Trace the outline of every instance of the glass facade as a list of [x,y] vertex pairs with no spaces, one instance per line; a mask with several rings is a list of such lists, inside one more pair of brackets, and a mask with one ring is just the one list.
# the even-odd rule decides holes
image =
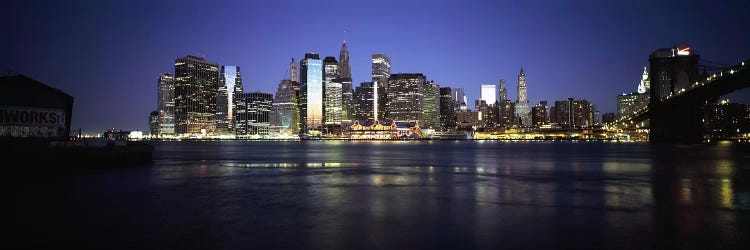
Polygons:
[[481,85],[481,100],[483,100],[490,106],[494,106],[496,103],[496,90],[496,86],[492,84],[485,84]]
[[313,134],[319,134],[322,125],[323,115],[323,73],[322,62],[317,54],[306,54],[305,59],[301,61],[301,73],[302,81],[301,85],[302,95],[302,105],[301,109],[302,123],[303,127],[301,132],[308,135]]
[[175,104],[174,100],[175,90],[175,85],[174,76],[168,73],[163,73],[158,80],[158,122],[158,136],[170,135],[174,135],[175,131],[175,123],[174,112]]

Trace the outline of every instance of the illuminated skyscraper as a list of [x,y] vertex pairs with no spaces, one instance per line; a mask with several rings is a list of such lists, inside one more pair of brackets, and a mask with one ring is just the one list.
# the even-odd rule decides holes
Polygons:
[[298,83],[290,80],[282,80],[279,84],[272,106],[272,110],[270,116],[270,120],[271,126],[279,126],[282,133],[299,134],[299,115],[297,101],[297,92],[299,88]]
[[423,101],[422,105],[423,115],[420,121],[420,127],[425,128],[429,128],[440,129],[440,116],[439,109],[440,107],[439,100],[440,102],[439,95],[440,86],[432,81],[425,83],[423,87]]
[[237,127],[235,131],[237,136],[258,135],[268,135],[270,123],[270,114],[272,106],[273,97],[272,94],[266,93],[255,92],[251,93],[244,93],[237,96],[237,119],[235,123]]
[[464,90],[463,88],[454,88],[453,91],[453,99],[455,103],[454,108],[456,108],[456,111],[466,111],[467,109],[467,99],[465,95]]
[[158,116],[158,136],[160,137],[164,135],[174,135],[175,131],[174,108],[175,87],[174,76],[168,73],[163,73],[158,79],[158,110],[157,108]]
[[522,67],[518,76],[518,98],[515,104],[515,112],[516,117],[520,118],[521,126],[531,126],[530,107],[528,98],[527,93],[526,76]]
[[209,62],[201,57],[189,55],[183,58],[176,59],[175,64],[175,134],[212,134],[216,127],[216,100],[218,92],[219,80],[219,68],[217,63]]
[[351,68],[349,62],[349,53],[346,44],[346,42],[344,41],[340,50],[339,63],[339,68],[340,74],[339,78],[347,78],[351,79]]
[[324,74],[323,83],[324,89],[323,122],[327,125],[341,125],[342,100],[342,84],[335,80],[339,78],[340,74],[339,69],[339,64],[334,57],[330,56],[323,59]]
[[341,92],[342,105],[341,118],[342,124],[349,124],[353,121],[354,117],[354,92],[352,86],[352,82],[351,78],[340,78],[333,81],[342,85]]
[[233,109],[236,104],[233,100],[238,88],[242,94],[242,85],[239,67],[235,66],[222,66],[221,68],[219,89],[217,96],[217,110],[216,114],[217,127],[217,131],[230,132],[233,128]]
[[299,64],[296,63],[293,57],[290,63],[290,77],[291,81],[298,82],[298,83],[300,82],[299,73]]
[[423,90],[425,83],[425,76],[420,73],[413,73],[409,74],[394,74],[390,76],[387,89],[388,89],[388,104],[386,108],[388,115],[388,119],[391,119],[397,122],[416,122],[421,120],[423,115]]
[[443,129],[454,129],[456,126],[456,111],[454,107],[455,103],[452,96],[452,89],[449,87],[444,87],[439,89],[440,98],[439,96],[440,114],[440,122]]
[[375,108],[377,112],[378,119],[390,119],[387,107],[389,101],[388,97],[389,87],[389,78],[391,75],[391,65],[390,58],[381,53],[382,54],[372,54],[372,80],[375,85],[375,91],[377,94],[377,104]]
[[301,97],[300,99],[301,135],[318,135],[322,126],[323,114],[323,65],[318,54],[312,53],[307,53],[301,63]]
[[368,121],[374,119],[373,108],[374,110],[374,103],[375,101],[373,83],[371,82],[362,82],[359,87],[356,88],[354,95],[354,109],[355,119],[363,122]]
[[496,86],[493,84],[485,84],[481,85],[481,100],[484,100],[487,104],[489,106],[494,106],[496,103]]

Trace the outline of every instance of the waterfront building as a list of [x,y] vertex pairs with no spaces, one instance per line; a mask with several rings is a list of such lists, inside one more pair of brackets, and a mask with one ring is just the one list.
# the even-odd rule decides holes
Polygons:
[[297,101],[297,94],[299,90],[299,83],[285,79],[280,82],[272,104],[272,110],[269,118],[271,126],[277,127],[279,131],[284,134],[299,134],[299,115]]
[[228,132],[233,131],[233,109],[236,104],[234,101],[234,97],[237,92],[237,89],[240,89],[240,93],[242,93],[242,83],[239,66],[221,66],[220,81],[216,102],[217,102],[216,121],[216,130],[220,132]]
[[237,127],[235,130],[238,137],[241,138],[248,136],[267,136],[269,132],[270,122],[270,116],[273,100],[273,95],[269,93],[254,92],[250,93],[245,93],[238,95],[236,110],[237,114],[235,123]]
[[389,57],[381,53],[376,54],[372,54],[371,62],[372,64],[372,81],[375,85],[374,93],[377,93],[377,103],[374,108],[375,112],[379,119],[390,119],[387,108],[389,101],[389,79],[391,75],[391,62]]
[[323,83],[324,88],[323,95],[324,93],[323,117],[323,123],[328,127],[331,125],[341,125],[342,99],[342,85],[340,81],[334,81],[340,77],[339,64],[334,57],[330,56],[323,59],[323,65],[324,72]]
[[165,73],[160,75],[157,81],[158,89],[158,99],[157,103],[158,121],[158,132],[157,136],[161,137],[165,135],[173,136],[175,132],[174,107],[175,109],[175,87],[174,76],[168,73]]
[[74,98],[66,93],[23,75],[15,75],[13,76],[0,76],[0,139],[11,139],[15,144],[21,140],[29,140],[29,142],[69,140],[73,104]]
[[610,124],[614,123],[615,119],[615,113],[604,113],[602,116],[602,122],[605,124]]
[[439,99],[439,104],[440,124],[443,129],[456,129],[456,111],[454,106],[455,102],[453,101],[452,94],[452,89],[449,87],[442,87],[439,91],[440,96]]
[[[496,119],[496,114],[494,109],[494,105],[490,105],[484,100],[480,99],[475,101],[475,110],[478,111],[479,118],[478,127],[486,128],[490,128],[495,126]],[[494,89],[493,92],[494,94]]]
[[515,104],[513,101],[506,99],[499,101],[497,109],[497,126],[504,128],[512,128],[515,124]]
[[219,68],[217,63],[207,61],[201,57],[189,55],[175,60],[175,133],[179,135],[201,135],[214,134],[216,127],[216,109],[219,81]]
[[301,73],[301,88],[300,102],[301,134],[306,136],[310,135],[314,136],[319,135],[322,128],[323,114],[323,73],[322,62],[318,54],[312,53],[308,53],[300,63]]
[[362,82],[359,87],[356,88],[354,95],[354,115],[355,119],[362,122],[374,120],[374,108],[376,100],[375,96],[374,83],[372,82]]
[[333,81],[342,85],[341,91],[342,95],[341,96],[342,107],[341,112],[341,120],[342,124],[350,124],[355,119],[354,110],[354,91],[352,86],[352,82],[351,78],[338,78]]
[[423,116],[423,90],[425,83],[425,76],[420,73],[407,73],[403,74],[394,74],[390,76],[388,83],[388,104],[386,110],[389,118],[397,122],[419,122]]
[[440,99],[439,94],[440,86],[432,81],[425,83],[423,87],[423,100],[422,105],[423,115],[420,121],[419,126],[425,129],[440,129],[440,102],[439,104]]
[[158,136],[159,132],[159,126],[158,122],[159,116],[159,112],[157,111],[152,111],[149,116],[149,121],[150,135],[153,137]]
[[476,128],[479,124],[481,117],[479,113],[479,111],[461,111],[457,112],[457,122],[459,129],[471,129]]
[[593,126],[594,124],[593,115],[594,117],[593,107],[588,100],[576,100],[573,98],[569,98],[566,100],[555,101],[555,113],[556,120],[559,126],[565,128],[583,128]]
[[549,117],[547,105],[547,101],[542,101],[536,105],[532,108],[532,126],[535,127],[540,127],[549,123]]
[[637,88],[637,92],[629,93],[624,93],[617,96],[617,113],[616,117],[617,119],[629,116],[634,114],[640,110],[647,107],[649,103],[650,99],[650,82],[648,72],[644,66],[644,70],[640,81]]
[[519,126],[524,127],[531,125],[530,109],[529,102],[527,94],[527,89],[526,76],[522,67],[518,76],[518,96],[517,100],[515,104],[515,110],[514,114],[520,122]]

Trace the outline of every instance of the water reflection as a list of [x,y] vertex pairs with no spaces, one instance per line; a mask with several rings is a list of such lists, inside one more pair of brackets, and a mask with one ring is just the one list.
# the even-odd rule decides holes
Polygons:
[[[49,197],[59,197],[66,229],[76,235],[64,235],[66,240],[51,243],[84,242],[96,248],[106,248],[116,241],[125,249],[154,244],[168,248],[184,248],[200,246],[207,248],[316,248],[320,249],[407,248],[440,249],[491,248],[599,249],[735,248],[745,239],[750,201],[748,182],[749,149],[736,145],[702,146],[655,146],[644,144],[529,142],[459,141],[306,141],[302,142],[200,142],[164,143],[158,144],[153,167],[76,176],[63,182],[64,195],[50,191]],[[111,225],[116,225],[119,234],[110,234]]]

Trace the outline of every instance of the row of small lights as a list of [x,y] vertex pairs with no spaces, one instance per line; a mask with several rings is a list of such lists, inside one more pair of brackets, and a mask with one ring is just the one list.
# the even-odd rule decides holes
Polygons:
[[[689,88],[692,89],[701,86],[702,86],[706,83],[708,83],[717,78],[716,74],[711,75],[713,76],[708,76],[705,81],[702,81],[696,82]],[[745,61],[742,61],[739,66],[739,69],[736,71],[733,69],[737,66],[731,68],[729,71],[729,74],[733,74],[736,72],[740,72],[738,71],[744,69],[745,63]],[[686,91],[683,87],[683,89],[679,90],[675,96],[677,96],[682,94]],[[632,113],[634,114],[634,115],[646,109],[648,107],[644,107]],[[621,118],[615,123],[620,123],[628,117],[624,117],[626,118]],[[723,73],[724,71],[722,70],[719,75],[719,77],[723,77]],[[665,98],[669,99],[674,96],[671,93],[670,95]],[[632,125],[632,120],[631,123]]]

